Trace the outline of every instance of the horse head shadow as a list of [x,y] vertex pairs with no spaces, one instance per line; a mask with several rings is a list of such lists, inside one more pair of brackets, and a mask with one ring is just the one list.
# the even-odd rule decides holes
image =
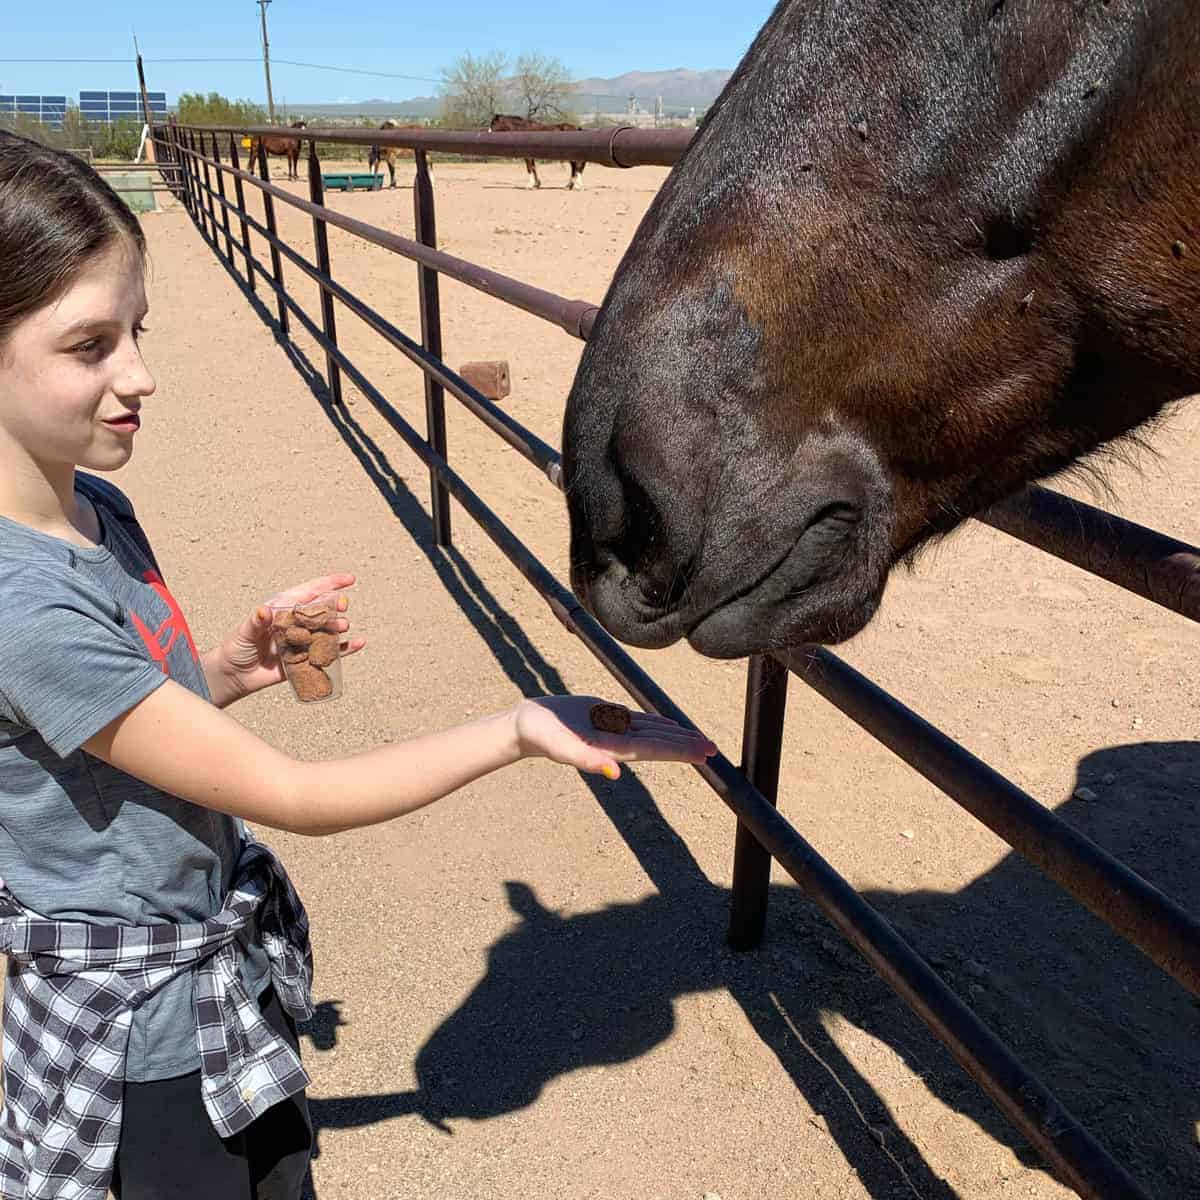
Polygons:
[[[450,1133],[456,1120],[484,1121],[533,1105],[549,1082],[575,1071],[635,1060],[668,1039],[676,1028],[675,1001],[692,993],[728,990],[875,1196],[891,1196],[904,1175],[923,1196],[952,1200],[958,1193],[934,1173],[847,1052],[836,1028],[845,1022],[889,1045],[936,1099],[973,1119],[983,1133],[1011,1147],[1028,1166],[1040,1162],[927,1030],[831,930],[822,915],[790,884],[773,884],[767,949],[735,955],[723,943],[729,892],[701,877],[689,857],[656,871],[659,890],[635,901],[565,916],[544,906],[530,883],[509,881],[505,890],[516,924],[490,948],[485,972],[476,987],[416,1053],[417,1088],[405,1093],[313,1101],[317,1129],[345,1127],[412,1113]],[[1197,1195],[1196,1121],[1200,1118],[1200,1004],[1014,853],[960,891],[874,892],[866,894],[1070,1109],[1153,1194]],[[1087,786],[1096,800],[1068,800],[1059,812],[1193,911],[1200,910],[1200,875],[1180,847],[1200,844],[1200,744],[1164,743],[1113,747],[1089,756],[1079,764],[1076,786]],[[639,858],[654,857],[644,809],[637,821],[625,816],[622,833],[640,843]],[[609,801],[617,814],[638,794]],[[674,857],[676,842],[657,840],[660,851]]]

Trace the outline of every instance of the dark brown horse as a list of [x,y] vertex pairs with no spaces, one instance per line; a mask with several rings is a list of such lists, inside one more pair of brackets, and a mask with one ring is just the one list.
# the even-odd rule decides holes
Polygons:
[[[261,141],[268,155],[286,156],[288,164],[288,180],[298,179],[298,160],[300,152],[301,138],[269,135],[262,138],[258,136],[252,137],[248,160],[257,167],[259,144]],[[289,129],[306,129],[306,123],[302,118],[290,123]]]
[[[504,114],[495,114],[492,119],[489,128],[490,132],[563,131],[580,131],[581,127],[567,122],[553,123],[536,122],[519,116]],[[583,190],[582,174],[587,162],[570,161],[569,165],[571,173],[567,186],[569,190]],[[534,159],[524,159],[528,177],[527,188],[532,189],[542,187]]]
[[1200,24],[1193,0],[786,0],[778,5],[646,216],[615,276],[569,397],[563,438],[575,589],[614,635],[640,646],[663,646],[685,636],[698,651],[723,658],[810,641],[838,642],[860,630],[877,610],[890,568],[982,508],[1153,420],[1169,404],[1200,389]]
[[[386,164],[390,175],[390,188],[396,188],[395,163],[399,157],[412,155],[413,151],[389,146],[371,145],[367,160],[373,174],[379,174],[378,166],[381,162]],[[378,127],[382,130],[417,130],[426,128],[419,124],[400,124],[389,118]],[[427,155],[426,160],[431,170],[433,165],[431,156]]]

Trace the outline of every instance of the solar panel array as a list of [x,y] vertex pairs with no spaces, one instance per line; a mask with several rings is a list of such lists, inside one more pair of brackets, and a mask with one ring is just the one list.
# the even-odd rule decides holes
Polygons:
[[[110,122],[124,119],[143,120],[144,116],[140,93],[135,91],[80,91],[79,96],[80,115],[89,122]],[[166,92],[147,92],[152,116],[165,118],[167,114]]]
[[[80,91],[79,96],[79,114],[88,122],[108,123],[124,119],[143,121],[144,115],[140,93],[133,91]],[[38,120],[54,129],[61,129],[67,108],[67,96],[0,94],[0,116],[19,114]],[[152,116],[165,118],[168,112],[165,92],[149,92],[148,97]]]
[[21,114],[40,121],[53,129],[61,129],[66,109],[67,99],[64,95],[54,96],[9,94],[0,96],[0,115]]

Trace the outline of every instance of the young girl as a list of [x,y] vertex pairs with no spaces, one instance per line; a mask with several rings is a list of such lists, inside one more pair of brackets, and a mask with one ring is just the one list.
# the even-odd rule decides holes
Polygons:
[[[304,912],[275,856],[246,832],[242,821],[316,836],[385,821],[417,809],[500,767],[534,756],[615,778],[624,759],[700,762],[716,748],[666,719],[636,713],[627,735],[600,734],[589,725],[591,697],[545,697],[457,728],[332,762],[299,762],[260,740],[222,711],[235,700],[284,679],[262,607],[214,650],[200,654],[123,494],[90,472],[112,473],[130,460],[144,405],[155,389],[138,347],[146,312],[143,235],[136,220],[97,174],[76,158],[0,133],[0,876],[0,949],[9,959],[4,1018],[4,1108],[0,1123],[0,1196],[5,1200],[102,1200],[108,1187],[122,1200],[296,1198],[306,1172],[311,1137],[294,1021],[310,1014],[311,963]],[[353,575],[335,573],[281,593],[296,602],[353,584]],[[336,621],[346,654],[362,648],[342,616]]]

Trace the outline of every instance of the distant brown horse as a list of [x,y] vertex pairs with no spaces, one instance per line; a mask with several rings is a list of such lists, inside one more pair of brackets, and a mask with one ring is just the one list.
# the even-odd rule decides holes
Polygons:
[[[251,138],[249,157],[251,164],[257,163],[260,141],[265,148],[267,155],[286,156],[288,163],[288,180],[298,179],[298,160],[300,152],[301,138],[268,135],[264,139],[256,135]],[[302,119],[291,122],[289,128],[298,129],[306,129],[306,122]]]
[[[492,132],[582,131],[580,126],[566,122],[554,123],[545,123],[533,121],[516,115],[495,114],[488,129]],[[582,175],[586,163],[581,161],[570,161],[571,174],[567,186],[570,190],[583,190]],[[541,186],[534,159],[528,158],[524,162],[528,173],[528,189],[535,189]]]
[[[396,188],[395,163],[398,157],[412,154],[411,150],[389,146],[372,145],[369,150],[368,161],[372,174],[378,174],[378,166],[381,161],[387,165],[390,176],[390,188]],[[419,124],[400,124],[389,118],[380,125],[380,130],[417,130],[426,128]],[[427,163],[432,170],[432,160],[427,154]]]

